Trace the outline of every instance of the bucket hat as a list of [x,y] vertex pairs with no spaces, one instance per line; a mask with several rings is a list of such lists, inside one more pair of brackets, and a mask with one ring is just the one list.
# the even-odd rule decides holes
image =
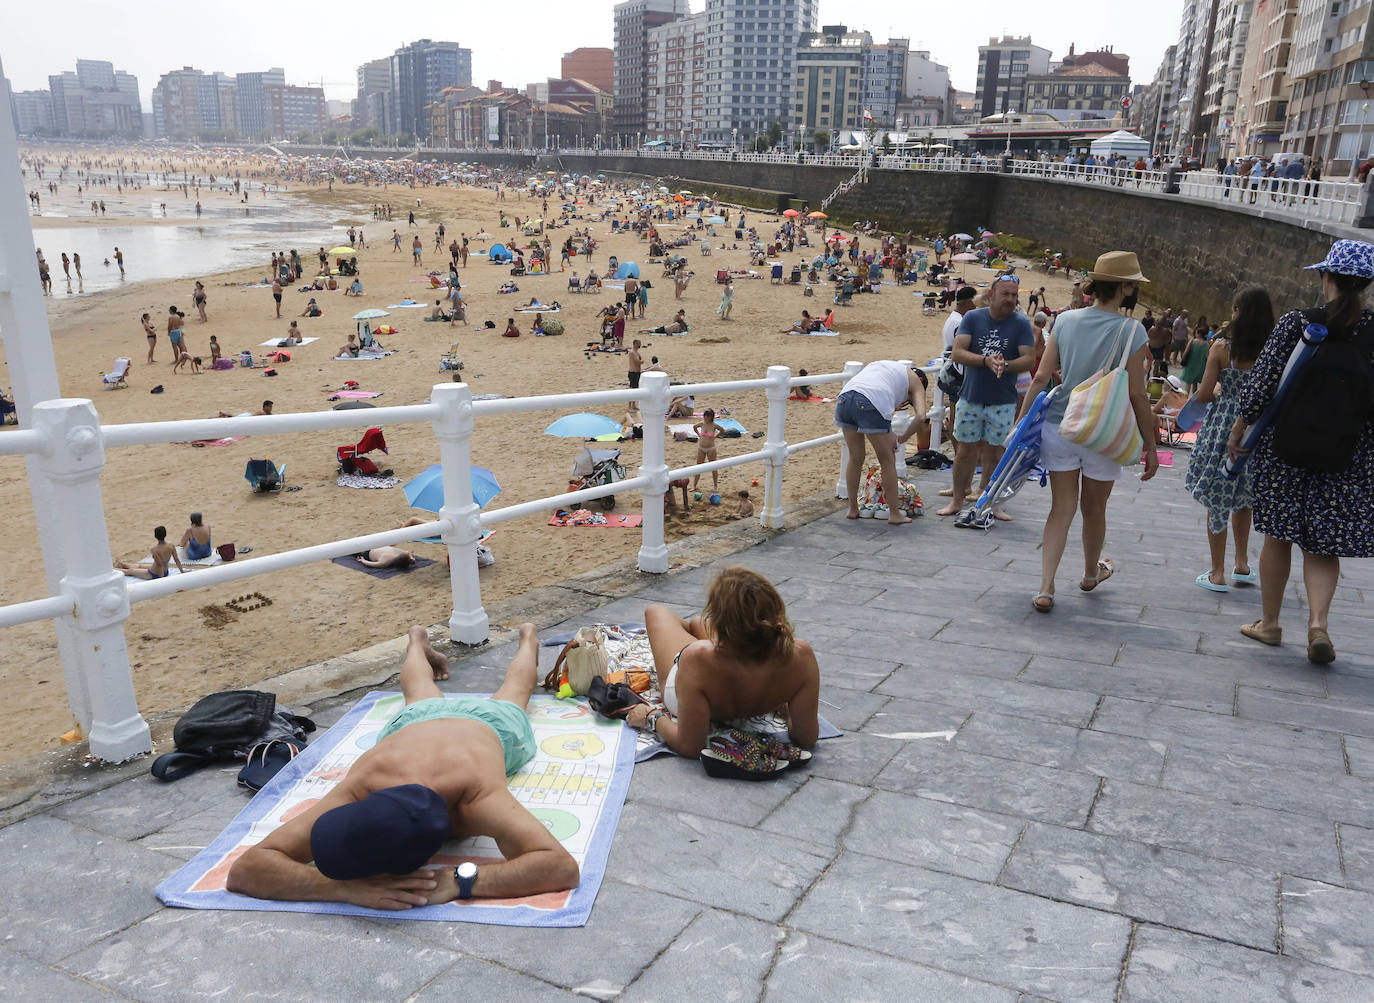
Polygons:
[[1146,282],[1151,281],[1141,274],[1137,256],[1134,252],[1124,251],[1111,251],[1098,256],[1093,269],[1087,273],[1090,279],[1102,281],[1119,282],[1125,281]]
[[1315,270],[1364,278],[1374,278],[1374,244],[1362,241],[1343,239],[1333,243],[1326,258],[1321,262],[1307,266],[1305,270]]

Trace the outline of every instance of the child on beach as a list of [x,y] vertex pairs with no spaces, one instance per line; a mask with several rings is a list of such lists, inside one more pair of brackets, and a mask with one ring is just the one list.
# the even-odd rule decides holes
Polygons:
[[211,357],[212,365],[221,358],[221,349],[216,336],[211,335],[209,339],[209,345],[211,353]]
[[[715,422],[715,411],[708,408],[703,411],[703,420],[693,425],[693,431],[698,435],[698,446],[696,463],[712,462],[717,459],[716,440],[722,429]],[[718,471],[711,470],[713,489],[718,487]],[[693,491],[698,487],[700,478],[700,473],[693,479]]]
[[740,490],[738,493],[739,503],[736,511],[727,515],[727,520],[740,520],[750,518],[754,515],[754,508],[749,496],[748,490]]
[[167,529],[163,526],[157,526],[154,530],[156,542],[149,553],[153,563],[149,567],[132,566],[120,561],[115,561],[115,567],[123,572],[126,576],[149,580],[165,578],[169,572],[169,563],[175,562],[179,574],[185,572],[175,548],[166,543]]

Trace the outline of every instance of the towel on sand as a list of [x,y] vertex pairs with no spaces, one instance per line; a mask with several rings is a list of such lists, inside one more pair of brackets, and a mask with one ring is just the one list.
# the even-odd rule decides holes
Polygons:
[[436,563],[433,559],[419,558],[408,568],[391,567],[387,568],[374,568],[364,565],[353,556],[332,559],[331,563],[365,573],[372,577],[380,579],[389,579]]

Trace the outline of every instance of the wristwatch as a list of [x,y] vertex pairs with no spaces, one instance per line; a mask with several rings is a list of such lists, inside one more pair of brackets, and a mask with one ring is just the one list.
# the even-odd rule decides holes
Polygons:
[[472,898],[474,884],[478,874],[478,867],[473,861],[466,861],[454,867],[453,874],[458,887],[458,899],[467,900]]
[[657,724],[658,720],[664,717],[669,716],[666,711],[659,709],[655,709],[648,714],[646,721],[646,727],[652,733],[657,734]]

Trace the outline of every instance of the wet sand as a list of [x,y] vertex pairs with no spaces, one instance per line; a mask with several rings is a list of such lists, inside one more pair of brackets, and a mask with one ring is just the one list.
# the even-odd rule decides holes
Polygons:
[[[280,413],[327,408],[329,393],[349,379],[382,393],[378,405],[417,404],[449,376],[437,363],[455,340],[474,393],[543,394],[626,387],[624,356],[585,357],[584,344],[596,338],[598,309],[620,294],[569,295],[566,274],[520,278],[517,296],[495,294],[508,271],[473,256],[462,278],[471,327],[423,323],[428,309],[395,309],[388,319],[400,332],[381,340],[398,353],[376,362],[335,362],[329,358],[354,329],[353,312],[410,298],[432,304],[435,294],[417,281],[431,268],[446,269],[447,253],[432,251],[434,226],[442,219],[450,238],[483,230],[510,240],[514,231],[497,227],[497,214],[541,215],[537,201],[476,189],[337,186],[333,192],[292,188],[291,196],[313,200],[321,228],[362,225],[370,245],[360,255],[365,297],[288,289],[277,321],[268,287],[243,285],[268,273],[266,255],[259,267],[204,276],[210,322],[200,323],[190,303],[191,280],[141,282],[131,261],[128,285],[93,295],[54,295],[48,306],[63,393],[92,398],[106,422],[145,421],[253,410],[270,397]],[[441,546],[414,545],[436,564],[384,581],[326,562],[135,606],[126,631],[139,706],[148,712],[185,705],[206,692],[238,686],[446,618],[451,607]],[[392,527],[410,514],[402,490],[350,490],[335,485],[335,448],[357,438],[338,432],[252,438],[221,447],[147,446],[109,451],[102,487],[113,555],[131,563],[146,555],[158,523],[179,539],[191,510],[203,510],[217,543],[232,542],[259,555]],[[658,266],[645,263],[646,244],[593,223],[600,246],[592,262],[603,272],[608,255],[641,262],[652,287],[646,320],[626,330],[663,324],[683,305],[693,329],[685,336],[643,335],[645,361],[655,354],[675,381],[760,378],[770,363],[833,373],[849,359],[928,358],[937,353],[944,314],[925,318],[910,287],[891,286],[839,309],[838,338],[811,338],[780,334],[805,309],[822,313],[831,298],[825,285],[806,299],[798,287],[737,280],[733,318],[720,321],[715,269],[748,267],[746,250],[686,251],[696,273],[680,304]],[[484,600],[510,596],[637,552],[641,535],[634,530],[554,528],[543,515],[504,524],[490,542],[498,563],[480,571]],[[14,712],[0,744],[0,758],[12,758],[54,745],[71,724],[52,629],[45,621],[5,632],[13,657],[0,673]],[[494,507],[564,491],[575,454],[584,444],[541,434],[557,411],[479,421],[472,443],[473,462],[495,471],[504,489]],[[172,376],[164,329],[169,303],[185,311],[187,347],[209,361],[208,337],[216,334],[227,357],[284,333],[311,294],[324,306],[324,317],[298,320],[305,335],[321,340],[296,349],[274,379],[255,369]],[[0,459],[0,501],[15,556],[5,591],[8,602],[40,597],[45,590],[22,461]],[[390,454],[376,460],[407,480],[439,458],[428,426],[386,427]],[[785,469],[784,500],[807,497],[835,483],[839,448],[829,447],[792,456]],[[242,476],[247,458],[264,456],[286,465],[291,494],[253,496]],[[564,337],[531,338],[531,316],[513,312],[533,295],[563,302]],[[712,396],[697,403],[728,411],[751,432],[766,428],[766,402],[761,394]],[[790,404],[788,438],[797,441],[833,432],[830,404]],[[732,506],[701,503],[668,519],[670,540],[722,523]],[[761,465],[721,471],[719,492],[728,500],[763,476]],[[99,378],[119,354],[134,358],[129,390],[102,391]],[[158,325],[157,365],[144,365],[147,348],[137,317],[146,310]],[[920,472],[916,478],[930,513],[949,475]],[[273,604],[247,613],[230,612],[223,604],[258,590]],[[694,463],[695,444],[668,442],[670,465]],[[61,249],[36,233],[61,290]],[[721,440],[721,457],[758,448],[758,439]],[[374,221],[369,206],[386,198],[397,209],[395,222]],[[1036,277],[1059,306],[1068,298],[1066,281]],[[632,471],[640,463],[642,442],[626,441],[620,461]],[[932,514],[898,533],[943,532]],[[412,267],[408,237],[420,233],[424,268]],[[745,210],[766,239],[777,218]],[[519,340],[499,337],[511,315],[526,333]],[[423,200],[416,231],[405,220],[417,197]],[[637,512],[639,496],[624,496],[616,511]],[[203,205],[219,207],[233,197],[202,194]],[[404,236],[402,253],[392,253],[392,227]],[[570,231],[553,228],[549,235],[556,249]],[[984,281],[992,274],[970,266],[968,278]],[[297,246],[308,264],[316,247]]]

